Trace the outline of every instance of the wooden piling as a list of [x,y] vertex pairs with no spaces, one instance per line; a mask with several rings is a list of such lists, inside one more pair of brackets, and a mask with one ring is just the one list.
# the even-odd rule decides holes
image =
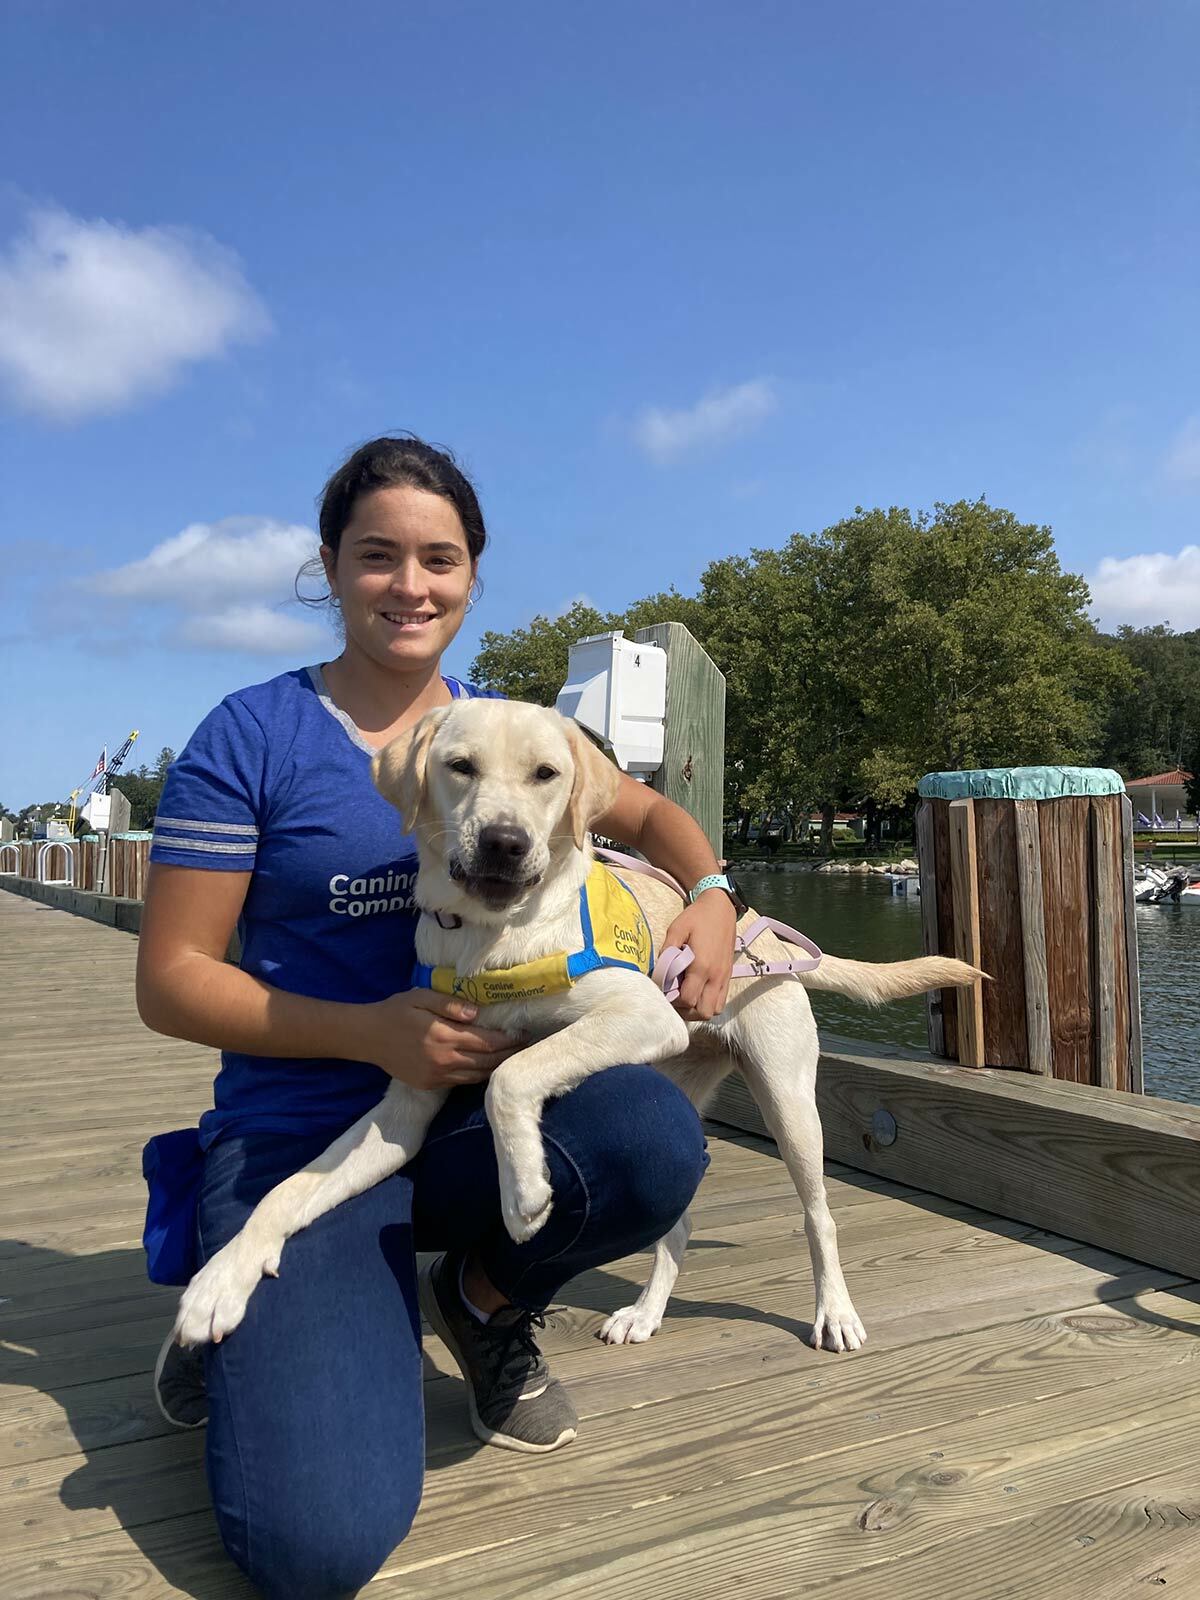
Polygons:
[[664,757],[660,770],[649,779],[650,786],[684,808],[700,823],[717,857],[723,857],[725,677],[686,627],[678,622],[666,622],[639,629],[630,636],[637,641],[659,645],[667,654],[667,667]]
[[[1141,1043],[1128,803],[1118,776],[1103,769],[1061,768],[933,774],[923,782],[917,827],[925,951],[956,956],[984,968],[990,979],[981,989],[959,990],[930,1013],[930,1050],[967,1065],[1005,1067],[1098,1087],[1141,1090]],[[948,1024],[948,999],[955,1002],[955,1026]]]

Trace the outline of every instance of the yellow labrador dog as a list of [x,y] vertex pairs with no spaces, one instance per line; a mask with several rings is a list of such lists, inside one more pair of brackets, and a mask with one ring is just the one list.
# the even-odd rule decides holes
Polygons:
[[[821,1130],[814,1095],[819,1042],[805,988],[829,990],[873,1004],[974,981],[975,969],[942,957],[876,965],[825,956],[815,972],[734,979],[724,1011],[709,1023],[686,1025],[651,978],[627,966],[603,966],[561,991],[501,1000],[486,1009],[487,1024],[530,1041],[492,1073],[485,1100],[498,1158],[504,1223],[515,1241],[529,1240],[545,1222],[553,1205],[539,1124],[543,1104],[598,1071],[625,1062],[656,1063],[701,1109],[734,1064],[740,1067],[784,1158],[803,1205],[815,1280],[814,1346],[843,1351],[857,1348],[866,1337],[845,1285],[823,1182]],[[462,700],[429,714],[375,757],[374,780],[417,837],[419,850],[417,955],[429,968],[454,968],[459,979],[521,967],[579,948],[581,937],[581,890],[593,863],[586,830],[614,801],[618,773],[572,723],[550,710],[513,701]],[[337,1139],[322,1156],[267,1194],[239,1233],[192,1279],[181,1300],[175,1335],[186,1346],[219,1339],[237,1327],[259,1278],[278,1273],[284,1241],[328,1210],[397,1171],[413,1157],[445,1096],[393,1080],[379,1104]],[[643,1342],[659,1328],[691,1232],[686,1215],[656,1247],[651,1277],[635,1305],[614,1312],[601,1331],[608,1343]],[[681,903],[675,891],[646,875],[618,873],[632,888],[658,948]],[[768,931],[753,947],[765,962],[788,958],[786,947]]]

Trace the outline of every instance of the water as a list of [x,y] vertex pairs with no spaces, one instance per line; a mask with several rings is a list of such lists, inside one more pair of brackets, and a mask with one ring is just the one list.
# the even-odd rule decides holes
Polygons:
[[1195,1046],[1200,1033],[1200,907],[1167,903],[1136,906],[1142,1005],[1144,1074],[1146,1093],[1200,1103],[1200,1063]]
[[[920,897],[892,895],[888,881],[866,875],[764,872],[745,867],[736,872],[748,899],[760,910],[802,930],[831,953],[865,960],[896,961],[921,954]],[[1169,905],[1136,907],[1141,975],[1145,1089],[1150,1094],[1200,1103],[1200,1062],[1195,1047],[1200,1028],[1200,907]],[[813,993],[811,1000],[822,1032],[896,1046],[927,1048],[924,1002],[919,999],[872,1010],[834,996]]]

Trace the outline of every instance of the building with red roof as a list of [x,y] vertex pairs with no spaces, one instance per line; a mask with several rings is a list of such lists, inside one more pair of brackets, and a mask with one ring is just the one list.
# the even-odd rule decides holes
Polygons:
[[1188,803],[1185,786],[1193,775],[1184,769],[1176,768],[1167,772],[1127,781],[1126,786],[1132,803],[1136,821],[1140,813],[1152,826],[1160,817],[1165,824],[1171,824],[1177,815],[1184,819],[1193,820],[1194,814]]

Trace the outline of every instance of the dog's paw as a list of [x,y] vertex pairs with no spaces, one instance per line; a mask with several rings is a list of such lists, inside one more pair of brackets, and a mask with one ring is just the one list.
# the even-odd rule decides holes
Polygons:
[[546,1223],[553,1209],[553,1198],[548,1172],[543,1172],[535,1177],[502,1185],[501,1203],[503,1220],[510,1237],[518,1244],[526,1242],[534,1237]]
[[848,1297],[834,1301],[824,1302],[818,1305],[809,1342],[815,1349],[826,1349],[841,1353],[856,1350],[866,1341],[867,1336],[863,1325]]
[[251,1294],[263,1276],[278,1276],[281,1244],[257,1246],[239,1235],[218,1252],[192,1279],[181,1298],[175,1325],[175,1341],[184,1346],[201,1345],[210,1341],[218,1343],[241,1323]]
[[608,1318],[600,1329],[599,1336],[602,1341],[611,1345],[638,1343],[648,1341],[661,1325],[661,1316],[655,1316],[644,1308],[636,1304],[616,1311]]

